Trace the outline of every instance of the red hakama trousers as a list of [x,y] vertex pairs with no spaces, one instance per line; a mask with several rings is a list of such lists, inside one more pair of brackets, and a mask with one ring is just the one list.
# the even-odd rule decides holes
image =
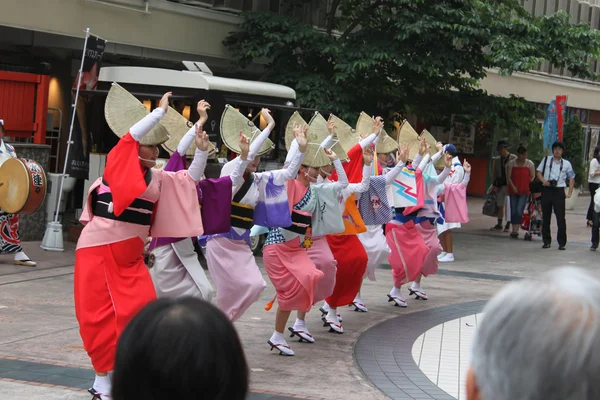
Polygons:
[[335,308],[351,304],[360,289],[363,278],[366,271],[368,260],[368,256],[364,248],[357,235],[331,235],[326,238],[334,257],[337,262],[337,266],[335,286],[332,294],[326,300],[330,307]]
[[113,370],[118,338],[130,320],[147,304],[156,299],[156,292],[150,275],[143,258],[144,243],[139,237],[111,244],[79,249],[76,253],[74,280],[74,292],[76,316],[80,326],[80,334],[95,371],[105,373]]

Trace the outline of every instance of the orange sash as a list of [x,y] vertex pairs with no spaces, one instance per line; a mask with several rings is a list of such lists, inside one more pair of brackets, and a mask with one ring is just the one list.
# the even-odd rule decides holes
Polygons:
[[340,235],[354,235],[368,231],[358,210],[356,203],[355,195],[353,194],[348,197],[345,203],[345,209],[342,215],[342,218],[344,223],[345,229],[343,233],[340,233]]

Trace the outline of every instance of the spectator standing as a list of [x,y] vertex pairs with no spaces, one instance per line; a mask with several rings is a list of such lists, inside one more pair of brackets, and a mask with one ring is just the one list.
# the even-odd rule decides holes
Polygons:
[[[516,156],[508,151],[508,143],[504,140],[500,140],[497,145],[497,149],[499,157],[493,159],[492,166],[492,179],[493,185],[492,189],[496,194],[496,200],[498,208],[498,223],[490,230],[503,231],[503,218],[505,209],[505,201],[507,194],[507,187],[508,183],[507,174],[507,163],[517,158]],[[504,231],[507,232],[509,228],[510,223],[508,220]]]
[[[575,174],[570,162],[562,158],[565,147],[562,142],[558,141],[552,144],[553,155],[545,157],[539,165],[537,169],[537,173],[538,179],[543,183],[542,194],[542,204],[543,224],[542,228],[543,246],[544,250],[550,248],[552,239],[550,230],[551,220],[551,216],[553,212],[555,213],[558,227],[557,238],[559,250],[565,250],[567,241],[567,236],[565,212],[565,199],[571,197],[573,192]],[[569,191],[565,193],[568,181]]]
[[530,184],[533,180],[535,176],[535,167],[533,162],[527,158],[527,148],[521,143],[517,150],[517,158],[508,162],[507,167],[508,192],[510,199],[511,218],[512,231],[510,237],[517,238],[523,214],[530,192]]
[[594,198],[596,191],[600,185],[600,146],[596,146],[594,150],[594,155],[590,163],[588,181],[588,185],[591,197],[590,202],[587,213],[587,226],[592,226],[594,207]]

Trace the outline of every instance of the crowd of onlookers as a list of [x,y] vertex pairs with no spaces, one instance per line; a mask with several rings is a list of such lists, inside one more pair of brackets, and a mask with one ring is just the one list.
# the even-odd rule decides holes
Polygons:
[[[536,167],[534,163],[527,158],[527,148],[521,144],[517,147],[517,154],[511,154],[507,141],[499,141],[497,145],[498,157],[493,160],[491,172],[492,182],[489,193],[495,197],[497,209],[498,222],[491,230],[510,231],[510,237],[518,238],[520,228],[527,230],[527,234],[531,235],[540,226],[533,226],[532,214],[541,215],[541,234],[543,241],[543,249],[551,248],[552,237],[550,228],[552,214],[555,213],[558,229],[557,234],[558,250],[565,250],[567,242],[567,230],[565,214],[566,210],[566,200],[573,195],[575,179],[575,173],[570,162],[562,157],[566,146],[559,140],[552,145],[552,154],[543,158]],[[598,160],[600,156],[600,146],[595,149],[595,155],[590,170],[590,189],[596,190],[600,181],[600,174]],[[588,212],[588,225],[592,226],[594,218],[594,194],[592,198]],[[596,250],[599,242],[592,240],[592,250]],[[503,218],[507,213],[507,224],[503,227]],[[504,212],[509,208],[511,212]],[[594,232],[599,228],[595,227]]]

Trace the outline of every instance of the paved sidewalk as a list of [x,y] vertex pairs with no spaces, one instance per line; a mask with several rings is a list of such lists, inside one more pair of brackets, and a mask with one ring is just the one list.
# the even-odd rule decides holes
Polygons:
[[[385,295],[391,288],[391,270],[383,264],[377,272],[377,282],[365,281],[361,293],[369,309],[369,313],[356,313],[350,308],[339,309],[343,315],[345,334],[329,334],[319,321],[320,313],[312,311],[307,318],[307,323],[317,342],[312,344],[289,342],[296,353],[296,357],[281,357],[270,351],[266,342],[273,330],[275,313],[264,311],[264,306],[275,294],[270,282],[258,302],[236,323],[251,370],[251,387],[254,392],[252,399],[283,398],[278,396],[319,399],[376,399],[413,397],[397,397],[369,379],[370,370],[363,368],[359,350],[361,336],[376,328],[382,340],[398,338],[401,333],[399,329],[422,324],[420,332],[411,330],[415,340],[429,328],[426,311],[445,316],[444,307],[476,302],[483,304],[507,281],[533,276],[551,268],[564,265],[579,266],[598,275],[598,254],[589,251],[589,229],[585,227],[585,211],[589,198],[580,198],[576,209],[568,214],[569,245],[566,251],[541,249],[541,240],[535,237],[533,242],[510,239],[507,234],[490,232],[494,219],[481,215],[482,199],[471,199],[469,203],[472,221],[455,234],[456,263],[441,265],[439,274],[424,279],[423,284],[430,298],[426,301],[408,300],[409,306],[406,310],[391,306]],[[39,263],[37,269],[13,266],[11,257],[0,257],[0,392],[8,399],[88,399],[87,395],[80,389],[92,384],[93,374],[86,354],[83,350],[74,313],[72,296],[73,280],[74,244],[68,244],[65,253],[43,252],[37,243],[25,243],[25,252]],[[412,343],[407,343],[408,352],[403,361],[413,362]],[[376,350],[391,353],[395,350],[382,342]],[[41,381],[31,382],[36,379],[71,388],[41,386]],[[23,360],[31,362],[31,367],[17,368],[20,364]],[[448,321],[441,317],[436,324]],[[51,367],[43,364],[58,364]]]

